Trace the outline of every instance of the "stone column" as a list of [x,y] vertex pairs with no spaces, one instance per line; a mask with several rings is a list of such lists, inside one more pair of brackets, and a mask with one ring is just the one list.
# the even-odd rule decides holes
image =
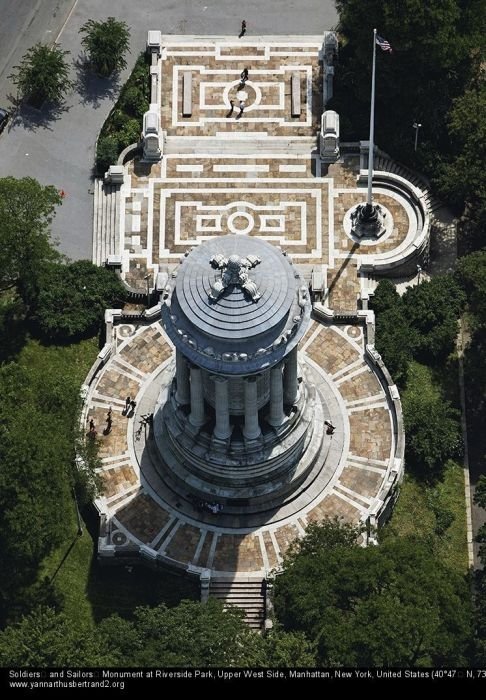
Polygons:
[[284,404],[292,405],[298,400],[298,380],[297,373],[298,375],[297,358],[297,347],[295,347],[286,359],[284,371]]
[[190,393],[189,372],[189,368],[185,356],[177,349],[176,354],[176,400],[178,404],[183,405],[190,403]]
[[202,379],[202,371],[197,367],[192,366],[190,369],[190,394],[191,412],[189,418],[189,422],[195,427],[200,428],[205,422],[204,403],[204,399]]
[[269,424],[275,427],[279,427],[283,422],[285,418],[283,408],[283,395],[282,372],[282,367],[280,364],[270,370],[270,409],[268,421]]
[[257,377],[248,377],[244,379],[245,397],[244,396],[245,409],[245,420],[243,432],[245,439],[252,440],[258,438],[261,433],[258,419],[257,396]]
[[214,430],[214,436],[218,439],[225,440],[231,436],[231,430],[229,409],[228,386],[228,381],[226,378],[218,376],[213,376],[212,378],[215,384],[215,402],[216,424]]

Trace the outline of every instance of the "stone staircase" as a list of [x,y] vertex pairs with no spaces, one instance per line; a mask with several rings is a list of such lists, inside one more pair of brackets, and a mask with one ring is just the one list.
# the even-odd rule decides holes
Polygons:
[[113,255],[119,255],[120,195],[120,185],[105,184],[100,178],[95,181],[94,196],[93,239],[93,254],[92,259],[94,264],[101,266],[106,263],[108,256]]
[[430,213],[432,213],[442,207],[443,203],[432,195],[429,184],[425,178],[404,166],[384,156],[379,155],[375,157],[374,166],[374,171],[379,171],[388,172],[399,176],[405,178],[424,193],[426,203]]
[[238,576],[238,578],[212,577],[209,586],[209,596],[221,600],[225,606],[234,606],[244,610],[245,615],[244,620],[252,629],[259,630],[263,629],[265,618],[265,588],[264,579]]

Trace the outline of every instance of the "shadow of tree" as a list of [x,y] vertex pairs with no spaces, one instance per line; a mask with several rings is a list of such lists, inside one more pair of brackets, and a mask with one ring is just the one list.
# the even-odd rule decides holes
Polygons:
[[7,98],[13,107],[11,118],[7,126],[8,131],[15,126],[21,125],[25,129],[29,131],[34,131],[41,129],[52,131],[51,123],[60,119],[62,115],[70,111],[71,107],[63,103],[50,103],[46,102],[38,108],[31,105],[20,97],[8,93]]
[[107,78],[101,77],[93,72],[89,62],[84,55],[79,55],[74,62],[76,73],[76,78],[74,82],[74,87],[81,97],[80,104],[87,105],[96,110],[104,99],[108,98],[113,100],[118,94],[120,83],[118,73]]

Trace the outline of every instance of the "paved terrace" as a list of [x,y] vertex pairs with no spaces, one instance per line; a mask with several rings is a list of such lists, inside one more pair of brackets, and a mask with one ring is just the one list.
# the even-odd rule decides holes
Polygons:
[[[337,431],[326,439],[326,466],[292,502],[245,519],[234,507],[217,515],[197,512],[189,502],[171,492],[158,475],[151,429],[141,416],[152,413],[161,387],[173,371],[173,348],[158,321],[150,325],[127,324],[115,327],[110,358],[93,377],[87,396],[84,421],[94,420],[101,443],[102,473],[105,490],[97,505],[104,516],[100,551],[105,555],[135,553],[197,573],[210,568],[215,575],[262,577],[281,562],[289,543],[304,532],[307,523],[335,516],[354,523],[364,522],[379,511],[401,473],[400,409],[395,387],[373,353],[372,323],[359,323],[358,300],[370,284],[360,266],[372,266],[394,254],[407,256],[416,249],[417,217],[406,189],[375,186],[374,196],[387,212],[387,232],[377,241],[357,241],[350,232],[349,209],[366,199],[366,188],[357,181],[363,164],[358,153],[345,153],[338,164],[322,164],[316,147],[322,103],[322,37],[229,40],[165,37],[159,65],[161,129],[165,132],[163,160],[151,165],[135,159],[126,163],[124,185],[115,189],[98,184],[95,206],[94,261],[102,265],[110,254],[122,257],[122,276],[131,287],[145,294],[147,273],[155,283],[158,272],[173,272],[184,253],[208,238],[229,233],[261,237],[287,251],[309,280],[312,269],[321,268],[324,281],[322,305],[299,348],[316,373]],[[182,117],[183,73],[190,69],[193,77],[191,117]],[[300,75],[301,116],[291,118],[290,75]],[[243,115],[238,119],[238,88],[240,72],[246,67],[249,71]],[[138,402],[133,418],[121,415],[128,394]],[[110,405],[114,414],[111,434],[101,435]],[[335,325],[331,315],[347,317],[344,325]],[[230,114],[230,100],[235,101],[235,110]]]
[[[321,374],[321,387],[331,408],[331,419],[338,429],[326,442],[328,457],[327,472],[314,480],[294,501],[247,518],[235,509],[214,515],[197,511],[191,503],[171,492],[158,476],[152,430],[142,417],[154,409],[158,391],[165,372],[171,372],[172,347],[159,323],[139,327],[124,325],[117,328],[119,349],[97,375],[91,387],[85,417],[87,427],[92,418],[98,430],[104,492],[98,503],[107,521],[103,544],[107,552],[113,544],[119,553],[132,553],[141,547],[147,556],[196,573],[210,567],[215,575],[243,573],[261,577],[280,564],[287,548],[295,537],[302,534],[308,523],[337,515],[352,523],[364,521],[396,475],[395,454],[395,431],[386,390],[372,370],[365,355],[363,329],[359,325],[335,326],[313,321],[302,343],[302,352]],[[132,417],[122,415],[127,394],[136,398],[137,406]],[[112,407],[113,425],[108,436],[103,433],[108,408]]]

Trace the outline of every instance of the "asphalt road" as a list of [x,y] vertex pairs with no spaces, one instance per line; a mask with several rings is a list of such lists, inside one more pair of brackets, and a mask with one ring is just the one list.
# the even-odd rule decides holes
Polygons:
[[[53,223],[53,234],[59,241],[61,251],[73,259],[91,258],[92,224],[92,170],[96,137],[117,96],[119,87],[126,79],[140,51],[144,49],[148,29],[160,29],[163,33],[207,35],[238,35],[242,18],[247,20],[247,35],[282,34],[319,34],[336,26],[337,16],[333,0],[247,0],[244,6],[235,0],[102,0],[0,0],[0,106],[10,107],[5,97],[15,89],[6,78],[28,48],[38,41],[48,42],[57,39],[63,48],[70,50],[73,60],[72,78],[78,83],[76,89],[68,95],[63,109],[56,114],[47,114],[26,108],[19,109],[0,138],[0,176],[12,175],[16,177],[33,176],[44,184],[53,184],[66,192],[66,197]],[[131,51],[128,68],[120,77],[120,83],[93,79],[86,81],[76,69],[74,63],[81,53],[79,29],[87,19],[104,19],[109,16],[125,20],[131,29]]]
[[0,105],[5,105],[7,96],[13,89],[8,77],[14,65],[18,65],[26,50],[38,42],[49,43],[55,40],[76,0],[0,0]]

